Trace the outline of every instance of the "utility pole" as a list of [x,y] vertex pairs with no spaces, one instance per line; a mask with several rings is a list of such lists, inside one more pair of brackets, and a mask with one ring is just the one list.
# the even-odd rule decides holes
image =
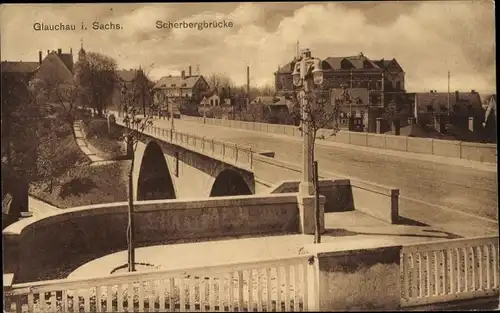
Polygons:
[[[448,86],[447,103],[447,108],[448,120],[450,116],[450,71],[448,71]],[[448,122],[449,124],[449,121]]]
[[[350,73],[350,79],[349,90],[349,94],[352,94],[353,80],[353,73],[351,68]],[[349,101],[350,111],[350,119],[352,119],[353,118],[352,113],[352,101]],[[351,130],[350,128],[349,130]]]

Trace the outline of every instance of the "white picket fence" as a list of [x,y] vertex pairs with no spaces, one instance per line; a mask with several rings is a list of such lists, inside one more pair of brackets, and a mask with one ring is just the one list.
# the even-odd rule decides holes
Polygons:
[[417,244],[403,247],[401,254],[402,296],[401,304],[403,307],[414,306],[497,295],[499,291],[499,251],[498,236],[493,237],[471,238],[452,240],[441,242]]
[[4,290],[4,307],[6,312],[127,312],[194,312],[215,311],[219,312],[250,311],[312,311],[308,299],[311,292],[314,266],[308,263],[310,256],[303,255],[295,257],[254,262],[230,264],[215,266],[166,271],[136,272],[89,279],[66,279],[13,285],[12,287]]

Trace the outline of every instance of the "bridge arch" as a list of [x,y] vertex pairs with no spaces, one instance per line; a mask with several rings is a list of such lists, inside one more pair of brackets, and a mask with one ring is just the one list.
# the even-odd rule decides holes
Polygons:
[[230,196],[239,195],[249,195],[253,194],[251,187],[248,184],[242,174],[235,170],[230,168],[226,168],[221,171],[217,176],[211,188],[209,196],[212,197]]
[[156,141],[150,141],[146,146],[141,159],[136,161],[140,162],[136,194],[139,201],[144,200],[176,199],[176,194],[174,185],[168,165],[161,147]]

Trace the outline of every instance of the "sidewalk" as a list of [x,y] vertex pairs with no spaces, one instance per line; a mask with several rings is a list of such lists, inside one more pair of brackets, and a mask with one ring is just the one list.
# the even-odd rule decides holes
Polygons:
[[[495,172],[497,171],[497,163],[486,163],[456,158],[447,157],[400,151],[370,147],[360,146],[318,139],[316,142],[317,145],[328,147],[334,147],[375,153],[404,158],[417,160],[450,165],[462,166],[484,171]],[[199,125],[204,125],[204,127],[213,127],[230,129],[234,131],[244,132],[282,139],[286,138],[297,142],[301,142],[303,138],[282,134],[278,134],[246,129],[234,128],[216,125],[211,125],[189,121],[182,121],[182,123],[187,123]]]
[[83,121],[79,120],[74,122],[73,126],[75,137],[76,142],[78,146],[82,151],[91,161],[92,165],[96,165],[105,164],[113,162],[104,158],[99,155],[99,150],[91,145],[86,139],[84,132],[83,131],[82,122]]
[[[183,243],[136,248],[136,262],[151,264],[160,270],[171,269],[180,269],[190,267],[205,267],[234,262],[248,262],[265,259],[287,257],[298,255],[301,248],[305,245],[313,243],[313,235],[292,234],[288,235],[267,236],[246,238],[232,238],[201,242]],[[378,245],[383,243],[396,245],[449,239],[458,237],[435,228],[427,226],[391,225],[356,211],[337,213],[328,213],[325,217],[325,226],[327,230],[322,236],[322,243],[334,242],[340,247],[350,247],[364,243]],[[94,260],[81,266],[68,276],[72,278],[79,278],[108,275],[117,267],[127,263],[127,251],[121,251]]]

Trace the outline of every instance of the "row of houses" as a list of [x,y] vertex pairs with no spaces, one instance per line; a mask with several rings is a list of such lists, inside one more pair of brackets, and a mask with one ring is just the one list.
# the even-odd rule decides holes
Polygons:
[[[321,62],[324,73],[324,82],[321,87],[331,104],[338,104],[340,108],[340,126],[347,129],[373,132],[377,132],[377,119],[383,118],[387,108],[391,103],[397,103],[401,109],[418,122],[434,123],[431,119],[442,115],[455,117],[455,122],[465,125],[470,129],[479,129],[484,121],[484,109],[480,94],[473,90],[466,92],[455,91],[451,93],[432,91],[420,93],[408,93],[405,89],[405,72],[396,59],[373,60],[361,53],[355,56],[337,57],[328,57]],[[247,90],[233,90],[229,87],[212,89],[205,77],[199,73],[193,74],[190,66],[179,75],[167,75],[151,85],[142,101],[142,107],[152,102],[161,107],[173,106],[175,111],[191,115],[202,115],[218,107],[219,117],[228,118],[251,107],[261,108],[261,115],[267,114],[272,117],[290,115],[296,105],[292,80],[293,67],[301,58],[297,56],[285,66],[280,66],[275,73],[275,94],[271,96],[258,96],[251,98]],[[47,51],[45,58],[40,51],[38,62],[2,62],[2,72],[19,75],[28,79],[36,78],[47,79],[56,76],[65,80],[73,80],[78,74],[73,61],[73,52],[64,53],[59,49],[55,51]],[[147,79],[141,69],[116,70],[115,86],[110,102],[111,106],[118,107],[122,100],[121,90],[125,87],[131,88],[137,79]],[[82,46],[78,54],[78,62],[84,62],[87,55]],[[473,127],[469,127],[469,117],[473,117]],[[348,92],[349,101],[342,100]],[[403,128],[409,119],[403,118]],[[348,91],[341,87],[348,86]]]

